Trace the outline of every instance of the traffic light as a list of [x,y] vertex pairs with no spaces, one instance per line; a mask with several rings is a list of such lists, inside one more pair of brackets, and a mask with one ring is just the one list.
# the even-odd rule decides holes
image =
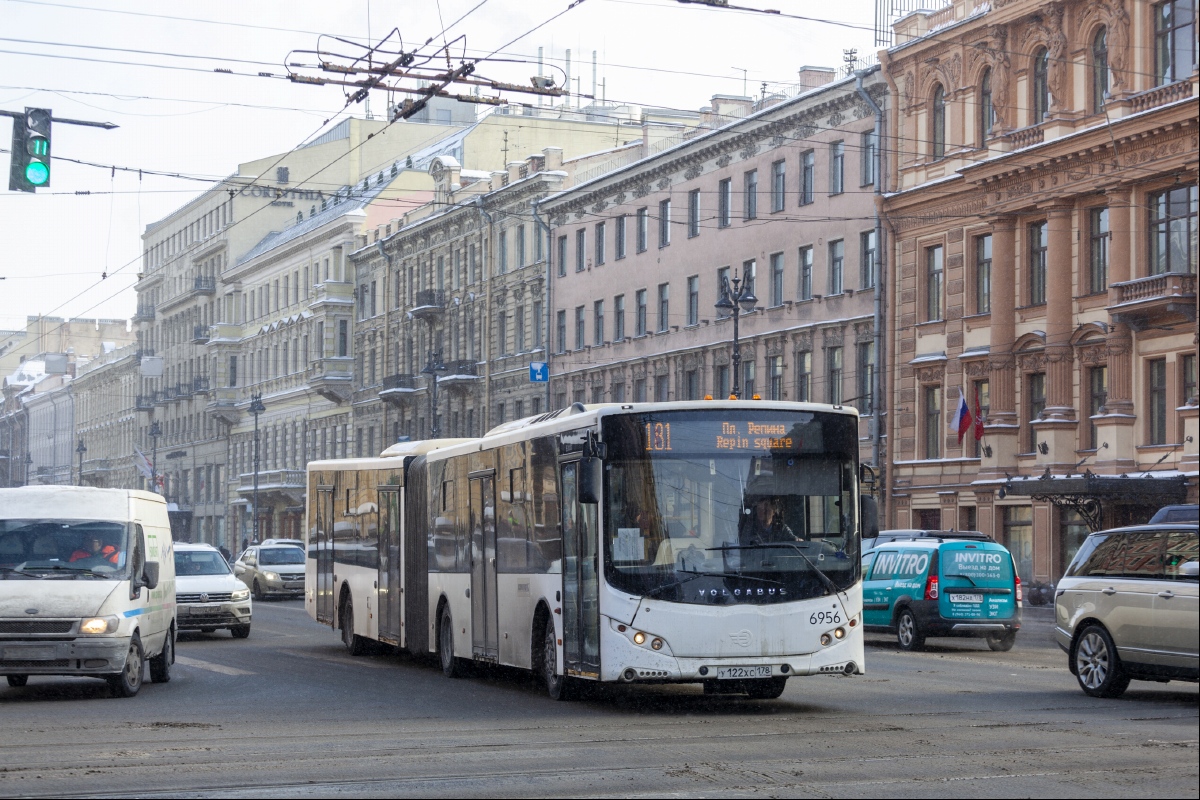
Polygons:
[[50,151],[52,112],[48,109],[27,107],[23,116],[13,118],[13,125],[9,189],[16,191],[34,192],[37,188],[50,186]]

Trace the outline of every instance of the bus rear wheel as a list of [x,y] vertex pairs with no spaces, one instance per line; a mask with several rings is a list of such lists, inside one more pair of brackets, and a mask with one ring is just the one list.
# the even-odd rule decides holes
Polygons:
[[553,620],[547,620],[544,627],[541,666],[542,677],[551,699],[558,701],[570,700],[572,687],[570,677],[565,675],[559,675],[557,671],[557,641]]
[[454,679],[462,676],[462,668],[460,660],[454,654],[454,626],[450,611],[447,607],[442,612],[439,623],[439,633],[437,647],[440,664],[444,675],[449,678]]

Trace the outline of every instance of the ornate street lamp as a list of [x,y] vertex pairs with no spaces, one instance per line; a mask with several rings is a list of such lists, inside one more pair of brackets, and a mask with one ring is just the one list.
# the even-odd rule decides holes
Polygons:
[[78,460],[79,464],[78,469],[78,485],[83,486],[83,459],[84,455],[87,451],[83,438],[80,437],[75,451],[78,455]]
[[158,439],[162,434],[162,427],[156,419],[151,425],[148,433],[152,440],[152,460],[151,464],[152,470],[152,482],[151,491],[158,492],[157,467],[157,443]]
[[440,429],[437,410],[437,373],[445,372],[446,368],[442,359],[441,351],[429,351],[427,365],[420,372],[429,376],[430,386],[430,417],[431,421],[430,438],[435,439],[440,437]]
[[259,414],[266,412],[261,393],[254,393],[248,410],[254,417],[253,462],[253,497],[252,504],[253,526],[253,542],[259,542],[259,526],[258,503],[260,456],[259,455]]
[[734,375],[733,379],[732,396],[741,399],[740,375],[739,316],[743,313],[751,313],[755,308],[757,299],[753,292],[752,282],[746,269],[741,278],[722,278],[721,295],[715,306],[720,317],[733,317],[733,349],[732,358]]
[[27,486],[28,485],[29,473],[32,467],[33,460],[31,454],[27,452],[24,461],[25,466],[24,475],[24,480],[23,484]]

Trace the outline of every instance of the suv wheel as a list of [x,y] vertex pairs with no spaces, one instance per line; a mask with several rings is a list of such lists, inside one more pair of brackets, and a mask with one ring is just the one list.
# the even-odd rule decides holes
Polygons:
[[910,609],[905,608],[900,613],[897,619],[897,638],[900,648],[906,651],[918,651],[924,648],[925,636],[921,630],[915,616]]
[[1124,693],[1130,682],[1130,678],[1121,667],[1115,646],[1109,634],[1102,626],[1094,624],[1086,627],[1077,640],[1074,650],[1075,670],[1079,684],[1085,693],[1094,697],[1115,698]]

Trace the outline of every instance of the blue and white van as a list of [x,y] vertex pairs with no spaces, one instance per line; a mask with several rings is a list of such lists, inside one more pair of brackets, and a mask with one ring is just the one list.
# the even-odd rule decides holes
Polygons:
[[894,632],[902,650],[920,650],[928,636],[982,636],[994,651],[1010,651],[1021,626],[1021,588],[1011,554],[1002,545],[989,541],[929,538],[893,542],[879,546],[863,555],[863,602],[865,630]]

